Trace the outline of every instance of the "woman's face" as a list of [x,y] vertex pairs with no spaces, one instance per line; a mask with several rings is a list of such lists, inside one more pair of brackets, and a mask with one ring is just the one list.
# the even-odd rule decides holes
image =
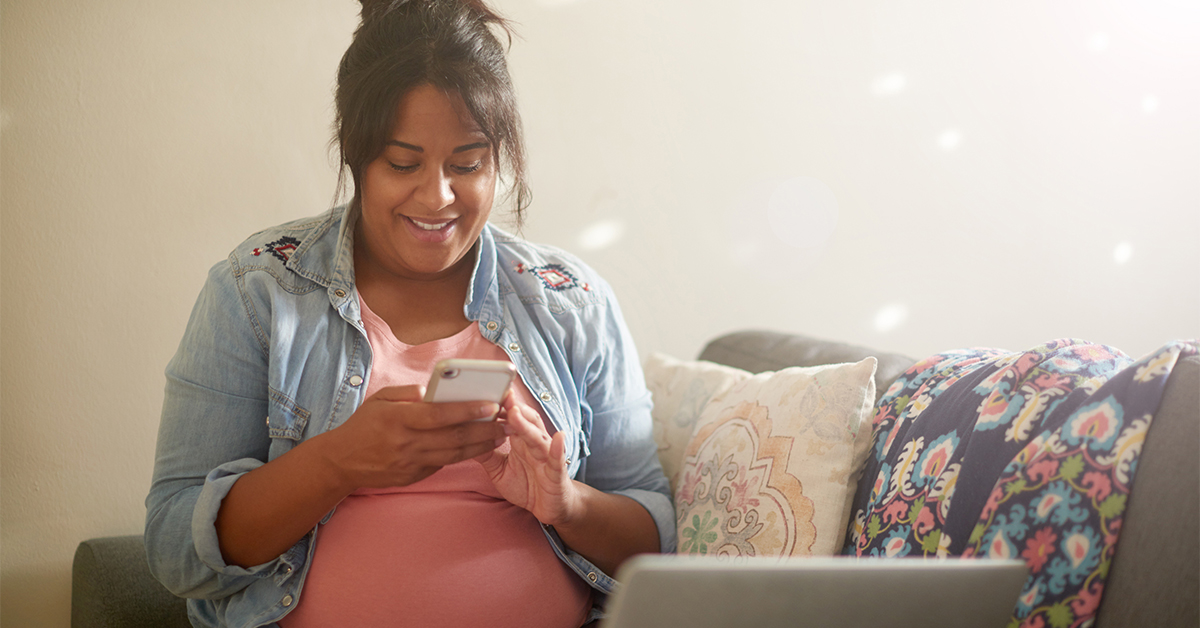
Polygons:
[[487,220],[493,203],[497,172],[493,148],[467,112],[460,98],[425,84],[410,91],[400,101],[395,124],[381,155],[366,166],[362,174],[361,215],[356,238],[356,258],[372,264],[378,270],[409,279],[438,279],[473,261],[466,258]]

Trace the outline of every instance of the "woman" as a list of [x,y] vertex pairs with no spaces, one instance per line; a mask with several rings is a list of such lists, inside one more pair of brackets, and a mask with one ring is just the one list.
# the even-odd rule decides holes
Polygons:
[[[192,623],[199,626],[460,625],[578,626],[596,618],[616,567],[634,553],[672,550],[675,517],[651,436],[649,401],[633,346],[609,287],[580,261],[556,249],[529,244],[488,225],[498,177],[506,170],[519,214],[527,203],[520,125],[502,48],[489,28],[506,24],[483,4],[464,0],[364,2],[363,21],[338,70],[337,135],[343,164],[354,180],[354,197],[347,206],[255,234],[211,271],[176,355],[169,366],[154,478],[147,504],[146,542],[152,571],[175,593],[188,598]],[[504,403],[423,403],[423,386],[436,361],[450,357],[510,360],[520,375]]]

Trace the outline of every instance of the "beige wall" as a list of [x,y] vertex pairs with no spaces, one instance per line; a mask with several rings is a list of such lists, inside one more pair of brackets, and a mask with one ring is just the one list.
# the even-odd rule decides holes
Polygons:
[[[640,349],[691,357],[711,335],[748,325],[861,342],[914,355],[970,344],[1021,348],[1060,336],[1081,336],[1141,354],[1170,338],[1200,335],[1200,45],[1196,4],[1165,0],[971,2],[619,0],[505,0],[500,6],[523,25],[511,57],[532,153],[535,199],[524,234],[580,252],[615,283]],[[356,21],[352,0],[216,0],[209,2],[5,0],[0,5],[0,269],[2,452],[0,456],[0,623],[11,626],[67,626],[74,545],[88,537],[139,532],[150,474],[162,379],[206,270],[255,229],[323,210],[335,192],[327,145],[333,72]]]
[[162,369],[174,350],[207,269],[249,233],[270,224],[321,210],[334,195],[334,179],[327,150],[332,84],[337,62],[356,21],[352,2],[246,2],[239,0],[193,3],[135,1],[6,0],[2,6],[2,244],[3,402],[1,623],[6,626],[68,626],[71,564],[75,545],[84,538],[141,531],[163,384]]

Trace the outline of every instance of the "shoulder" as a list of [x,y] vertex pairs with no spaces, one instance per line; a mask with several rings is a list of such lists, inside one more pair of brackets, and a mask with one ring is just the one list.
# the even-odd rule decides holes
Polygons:
[[319,215],[295,220],[261,230],[251,235],[235,248],[232,255],[245,259],[247,264],[252,264],[256,261],[266,264],[275,263],[282,265],[287,264],[293,256],[305,249],[311,248],[321,240],[323,236],[336,235],[342,216],[341,208],[335,208]]
[[492,233],[496,244],[498,272],[507,277],[512,288],[525,303],[541,303],[554,310],[574,309],[605,304],[612,298],[611,288],[597,272],[576,256],[558,247],[550,245],[533,243],[492,226]]
[[337,248],[337,239],[345,208],[338,207],[315,216],[295,220],[267,228],[252,234],[232,250],[226,260],[216,266],[226,266],[234,277],[241,279],[260,272],[282,285],[294,287],[311,284],[312,272],[305,272],[315,264],[318,268],[329,264]]

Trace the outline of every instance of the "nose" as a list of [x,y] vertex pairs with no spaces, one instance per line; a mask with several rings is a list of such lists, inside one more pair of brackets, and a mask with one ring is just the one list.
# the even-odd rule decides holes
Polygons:
[[427,169],[414,194],[414,199],[435,213],[454,203],[455,196],[451,186],[450,178],[441,169]]

